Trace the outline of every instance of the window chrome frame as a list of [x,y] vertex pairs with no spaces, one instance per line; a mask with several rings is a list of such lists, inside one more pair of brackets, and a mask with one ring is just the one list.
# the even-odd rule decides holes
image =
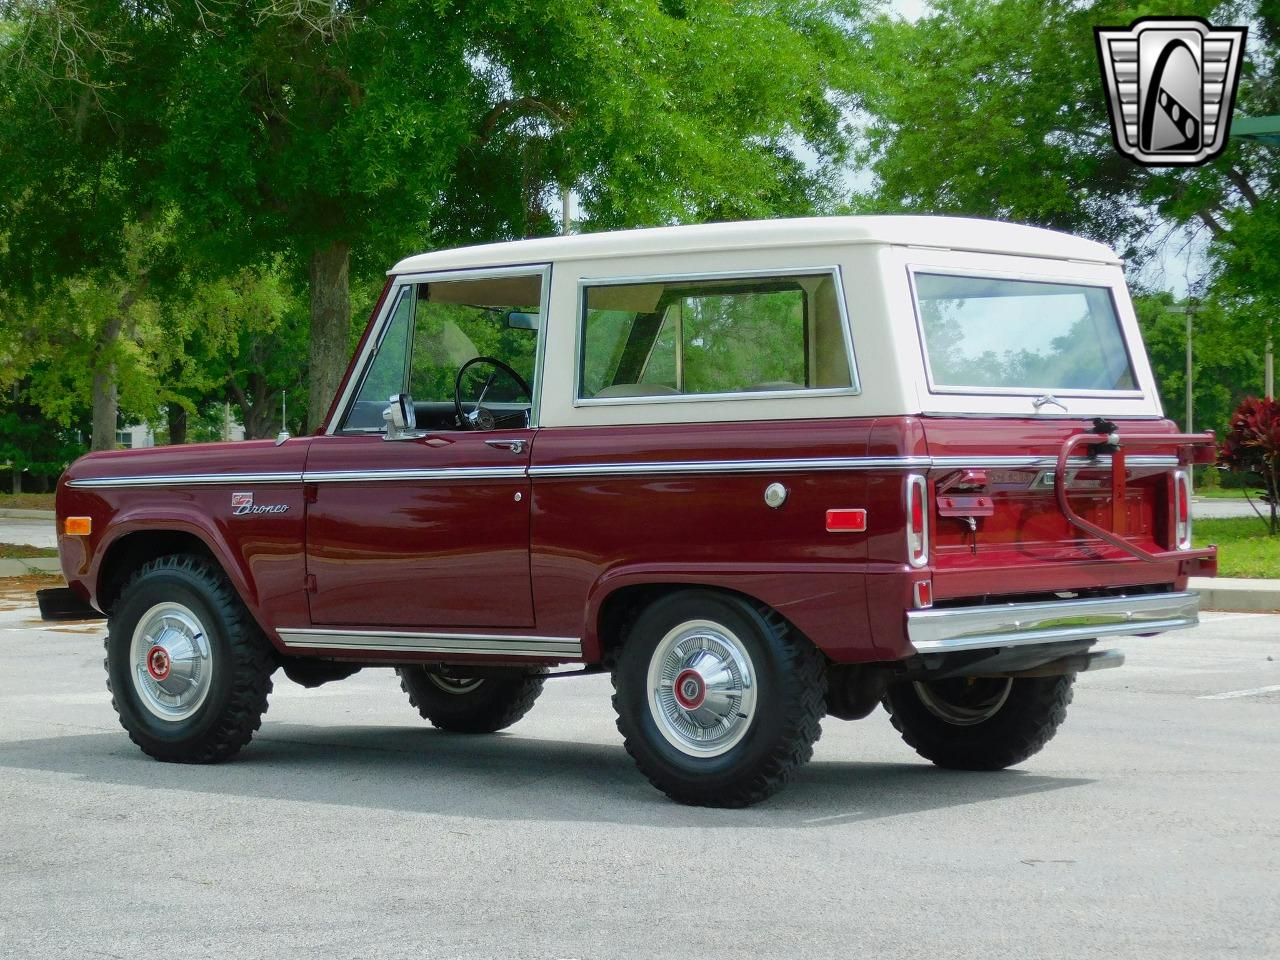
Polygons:
[[[576,297],[572,407],[580,407],[661,404],[721,401],[764,400],[837,396],[858,396],[862,393],[841,267],[837,264],[807,267],[786,267],[676,274],[642,274],[578,279]],[[803,387],[791,390],[743,391],[631,397],[586,398],[581,396],[584,361],[587,304],[586,297],[588,289],[596,287],[743,279],[747,280],[777,277],[810,277],[830,276],[835,286],[835,295],[851,386],[820,388]]]
[[1130,372],[1135,383],[1140,383],[1138,366],[1134,361],[1134,350],[1121,316],[1113,284],[1054,275],[937,266],[912,263],[906,265],[912,310],[914,315],[919,346],[929,393],[941,395],[1035,397],[1051,394],[1055,397],[1094,398],[1119,400],[1146,399],[1147,391],[1140,386],[1132,390],[1076,389],[1041,386],[1015,387],[986,387],[975,385],[941,385],[935,382],[930,360],[916,280],[917,273],[977,279],[1005,280],[1013,282],[1050,284],[1091,288],[1105,291],[1111,303],[1118,330],[1123,343]]
[[[326,431],[326,435],[383,435],[386,427],[341,429],[368,375],[370,365],[389,327],[396,307],[407,289],[423,283],[486,279],[515,276],[538,276],[541,281],[539,311],[540,319],[535,350],[529,429],[537,428],[539,423],[547,330],[549,323],[549,310],[552,275],[552,263],[537,263],[525,265],[461,269],[397,275],[359,357],[354,374],[343,387],[337,415]],[[416,326],[416,303],[412,321]]]

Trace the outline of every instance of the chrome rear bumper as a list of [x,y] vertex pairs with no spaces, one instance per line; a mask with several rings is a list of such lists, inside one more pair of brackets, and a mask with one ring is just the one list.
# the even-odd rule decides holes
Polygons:
[[1195,626],[1198,622],[1199,596],[1195,591],[1113,597],[916,610],[908,612],[908,637],[919,654],[1097,639],[1103,636],[1148,634]]

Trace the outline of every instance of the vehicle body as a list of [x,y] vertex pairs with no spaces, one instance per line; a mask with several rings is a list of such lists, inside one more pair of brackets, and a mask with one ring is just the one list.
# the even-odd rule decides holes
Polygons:
[[[63,570],[74,595],[114,618],[139,571],[165,557],[192,556],[225,581],[270,659],[304,681],[323,682],[371,665],[400,667],[420,706],[425,697],[513,683],[501,705],[533,696],[548,668],[613,669],[628,747],[654,782],[679,800],[746,804],[770,792],[805,758],[818,727],[797,698],[764,756],[740,757],[766,726],[778,686],[808,689],[835,717],[863,717],[885,696],[899,726],[923,696],[930,715],[969,737],[1026,686],[1060,715],[1073,673],[1119,661],[1092,648],[1098,638],[1192,626],[1198,610],[1187,576],[1214,572],[1214,551],[1190,549],[1190,463],[1212,455],[1212,435],[1183,435],[1164,417],[1117,257],[1103,245],[1043,230],[986,221],[920,217],[846,217],[703,225],[521,241],[411,256],[393,269],[325,422],[311,437],[91,454],[74,463],[58,484],[59,526],[75,517],[89,533],[59,535]],[[161,618],[121,643],[119,683],[141,676],[144,652],[185,629]],[[961,716],[938,699],[955,681],[995,691]],[[914,747],[948,765],[1006,766],[1012,756],[958,758],[903,730]],[[214,656],[185,640],[191,663]],[[145,722],[166,722],[163,696]]]

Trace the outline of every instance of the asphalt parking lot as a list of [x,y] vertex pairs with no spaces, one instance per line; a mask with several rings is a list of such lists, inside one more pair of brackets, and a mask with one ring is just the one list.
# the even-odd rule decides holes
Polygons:
[[480,738],[440,734],[416,718],[389,671],[366,671],[344,682],[307,692],[278,676],[269,714],[257,739],[238,759],[216,768],[163,765],[143,757],[118,726],[102,684],[100,624],[43,626],[17,588],[0,586],[0,942],[7,957],[465,958],[760,957],[1276,957],[1280,943],[1280,615],[1207,614],[1199,630],[1122,642],[1128,666],[1080,678],[1068,723],[1044,752],[1016,770],[995,774],[946,773],[914,757],[879,712],[861,723],[826,722],[814,761],[782,795],[746,811],[691,809],[668,802],[640,777],[619,745],[604,677],[552,681],[532,714],[506,734]]

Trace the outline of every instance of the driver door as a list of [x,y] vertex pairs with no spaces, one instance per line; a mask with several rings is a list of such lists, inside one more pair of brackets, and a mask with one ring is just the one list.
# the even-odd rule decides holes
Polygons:
[[[381,628],[520,628],[534,625],[529,556],[530,481],[526,472],[534,436],[532,391],[546,274],[535,267],[530,274],[476,275],[404,284],[395,291],[372,351],[330,433],[313,439],[306,469],[307,519],[305,544],[312,625]],[[387,433],[382,415],[391,395],[410,393],[417,422],[413,430]],[[528,390],[488,363],[467,364],[479,356],[499,359],[530,385]],[[484,417],[476,417],[476,400],[482,393]],[[467,367],[462,385],[456,383],[458,370]],[[462,392],[460,418],[455,386]]]

